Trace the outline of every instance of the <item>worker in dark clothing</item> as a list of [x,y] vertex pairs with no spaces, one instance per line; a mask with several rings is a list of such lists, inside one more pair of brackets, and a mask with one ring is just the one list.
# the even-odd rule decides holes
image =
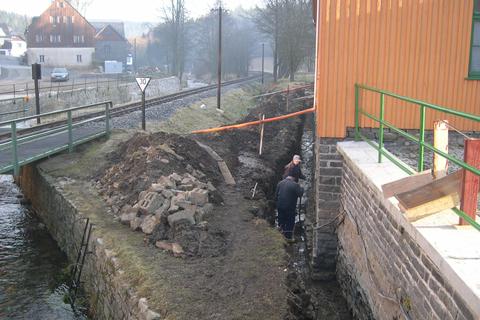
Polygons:
[[298,197],[302,196],[304,191],[302,187],[297,183],[295,182],[294,177],[288,176],[278,183],[276,190],[275,197],[278,215],[278,225],[282,233],[287,239],[292,240],[293,236],[293,231],[295,223],[295,211]]
[[285,166],[285,170],[282,178],[284,179],[288,176],[290,176],[294,177],[294,181],[298,183],[299,179],[305,179],[305,176],[302,174],[300,166],[301,159],[299,155],[294,155],[294,156],[291,162]]

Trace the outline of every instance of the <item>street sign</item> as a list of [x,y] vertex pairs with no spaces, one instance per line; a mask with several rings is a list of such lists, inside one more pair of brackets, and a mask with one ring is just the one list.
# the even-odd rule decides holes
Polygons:
[[142,93],[144,93],[146,88],[148,85],[151,79],[152,78],[142,78],[138,77],[140,78],[136,78],[136,81]]

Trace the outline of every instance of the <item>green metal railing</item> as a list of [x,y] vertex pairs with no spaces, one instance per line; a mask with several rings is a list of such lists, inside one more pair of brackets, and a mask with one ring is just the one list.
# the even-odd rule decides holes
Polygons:
[[[439,111],[446,114],[456,116],[476,122],[480,122],[480,116],[446,108],[411,98],[399,95],[388,91],[382,90],[365,85],[355,84],[355,141],[362,139],[378,151],[378,162],[381,162],[383,156],[387,158],[404,171],[411,175],[417,172],[384,148],[384,133],[385,127],[405,138],[418,144],[419,148],[417,169],[419,173],[424,170],[425,148],[436,153],[462,168],[471,172],[480,177],[480,170],[436,148],[425,141],[425,128],[426,110],[432,110]],[[415,104],[419,107],[419,115],[420,119],[419,128],[419,136],[418,138],[397,127],[385,120],[385,95],[399,100]],[[380,110],[378,117],[363,110],[360,106],[360,91],[361,89],[379,94]],[[378,133],[378,145],[365,136],[360,131],[360,116],[363,115],[379,124]],[[452,208],[453,211],[475,228],[480,231],[480,225],[473,219],[464,212],[456,208]]]
[[[13,170],[14,175],[18,175],[21,166],[38,160],[59,152],[66,150],[73,151],[74,147],[78,145],[99,137],[110,135],[110,110],[113,105],[111,101],[106,101],[98,103],[82,106],[31,116],[0,122],[0,127],[9,127],[11,132],[11,138],[0,142],[0,153],[5,152],[11,152],[11,163],[4,165],[0,165],[0,174]],[[33,154],[24,159],[19,159],[19,146],[28,142],[36,142],[41,143],[40,139],[51,136],[59,135],[67,132],[68,140],[67,144],[55,145],[50,149],[41,152],[37,154]],[[17,124],[19,123],[44,117],[53,117],[57,118],[62,115],[66,117],[66,123],[50,128],[40,129],[28,134],[22,134],[22,129],[19,129]],[[99,132],[95,131],[91,134],[76,140],[74,138],[74,128],[79,127],[87,123],[105,120],[105,129]],[[83,120],[74,121],[73,113],[83,110],[101,107],[102,105],[105,109],[105,114]]]

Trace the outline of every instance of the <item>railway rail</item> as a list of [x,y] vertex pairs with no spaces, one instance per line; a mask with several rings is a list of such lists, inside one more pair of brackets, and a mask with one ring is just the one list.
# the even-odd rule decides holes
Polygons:
[[[151,98],[146,100],[145,108],[148,108],[187,97],[193,95],[212,90],[217,88],[217,84],[186,90],[163,96]],[[121,116],[133,112],[141,110],[142,105],[141,101],[134,102],[118,106],[111,109],[110,114],[110,118]],[[28,128],[23,129],[17,133],[19,138],[23,134],[29,134],[33,132],[42,132],[42,130],[47,130],[58,126],[67,125],[67,119],[63,120],[60,120],[38,125]],[[80,115],[72,119],[73,123],[74,124],[78,122],[104,115],[105,111],[101,111],[97,112],[92,112],[84,115]],[[256,75],[254,76],[228,81],[222,83],[222,87],[260,79],[260,76]],[[5,132],[0,134],[0,143],[4,143],[9,141],[11,137],[11,132]]]

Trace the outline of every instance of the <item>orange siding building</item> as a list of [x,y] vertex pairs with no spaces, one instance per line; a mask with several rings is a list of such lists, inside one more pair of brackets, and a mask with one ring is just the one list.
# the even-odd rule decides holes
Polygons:
[[[354,127],[355,96],[354,91],[355,83],[363,84],[449,108],[473,114],[480,115],[480,80],[468,78],[472,37],[472,25],[475,0],[316,0],[317,55],[315,100],[317,123],[317,133],[318,137],[345,138],[347,127]],[[417,105],[385,97],[385,119],[395,125],[405,129],[419,128],[419,109]],[[435,119],[448,119],[453,126],[463,130],[480,130],[479,123],[455,117],[450,117],[428,110],[425,128],[431,129]],[[364,110],[378,116],[380,95],[360,90],[360,103]],[[373,122],[361,117],[361,127],[376,127]]]

